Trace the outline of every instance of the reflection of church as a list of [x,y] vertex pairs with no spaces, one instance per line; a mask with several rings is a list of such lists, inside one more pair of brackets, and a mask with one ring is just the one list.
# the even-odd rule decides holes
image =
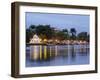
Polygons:
[[30,39],[30,43],[41,43],[41,39],[35,34],[31,40]]

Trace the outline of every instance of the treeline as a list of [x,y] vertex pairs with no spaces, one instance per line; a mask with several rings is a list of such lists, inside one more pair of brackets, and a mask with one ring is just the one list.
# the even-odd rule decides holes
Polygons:
[[86,32],[81,32],[77,34],[77,32],[75,28],[71,28],[68,32],[68,29],[57,30],[56,28],[52,27],[49,25],[31,25],[30,27],[26,29],[26,41],[28,44],[31,38],[32,38],[34,34],[37,34],[43,41],[44,39],[51,40],[49,39],[55,40],[56,39],[60,41],[63,40],[80,40],[89,42],[89,34]]

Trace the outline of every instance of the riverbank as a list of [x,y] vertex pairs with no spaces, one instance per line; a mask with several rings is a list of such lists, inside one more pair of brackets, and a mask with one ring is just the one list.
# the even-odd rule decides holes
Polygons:
[[89,45],[89,42],[83,41],[85,42],[80,41],[82,42],[77,42],[73,41],[75,42],[67,42],[55,43],[51,43],[45,42],[47,43],[26,43],[26,45]]

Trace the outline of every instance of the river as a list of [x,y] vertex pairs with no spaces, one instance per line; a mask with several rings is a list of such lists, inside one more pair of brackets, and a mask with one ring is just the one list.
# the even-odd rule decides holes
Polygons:
[[89,50],[89,45],[29,45],[27,46],[26,47],[26,67],[37,67],[42,66],[40,67],[45,66],[56,66],[71,65],[78,65],[89,64],[89,60],[90,56],[88,55],[90,55]]

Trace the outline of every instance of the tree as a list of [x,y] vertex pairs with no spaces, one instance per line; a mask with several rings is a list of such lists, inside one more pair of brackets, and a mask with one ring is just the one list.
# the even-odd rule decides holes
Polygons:
[[62,31],[67,34],[68,34],[68,30],[67,29],[63,29]]
[[37,27],[35,25],[31,25],[29,28],[31,29],[35,29]]
[[35,33],[36,35],[36,25],[30,25],[29,28],[26,29],[26,41],[28,44],[31,38],[32,38]]
[[89,37],[90,39],[90,35],[88,34],[87,38],[87,42],[91,41],[90,40]]
[[78,34],[78,40],[84,40],[82,41],[86,40],[84,41],[89,41],[89,34],[86,32],[82,32]]
[[[68,40],[70,38],[73,43],[74,39],[75,41],[77,37],[78,40],[84,40],[89,42],[89,34],[86,32],[80,32],[76,37],[76,32],[77,32],[75,28],[71,28],[69,32],[67,29],[57,30],[54,29],[54,28],[49,25],[30,25],[32,26],[28,26],[30,27],[26,29],[26,41],[28,44],[31,38],[32,38],[34,34],[37,34],[42,40],[45,39],[52,39],[56,40],[54,39],[63,40]],[[70,35],[69,33],[70,31]]]
[[64,39],[69,39],[69,34],[67,29],[63,29],[62,31],[64,34]]
[[70,30],[71,36],[69,37],[73,40],[77,39],[76,38],[76,29],[75,28],[71,28]]
[[30,29],[26,29],[26,43],[29,43],[30,39],[31,37],[32,39],[33,34]]
[[36,32],[36,25],[31,25],[29,28],[32,33],[35,34]]
[[65,36],[64,32],[60,31],[56,33],[56,38],[59,40],[63,40]]
[[51,30],[53,29],[49,26],[51,25],[38,25],[36,28],[36,32],[39,36],[40,35],[44,36],[42,35],[46,36],[47,39],[51,39],[53,35],[53,31],[55,30]]

